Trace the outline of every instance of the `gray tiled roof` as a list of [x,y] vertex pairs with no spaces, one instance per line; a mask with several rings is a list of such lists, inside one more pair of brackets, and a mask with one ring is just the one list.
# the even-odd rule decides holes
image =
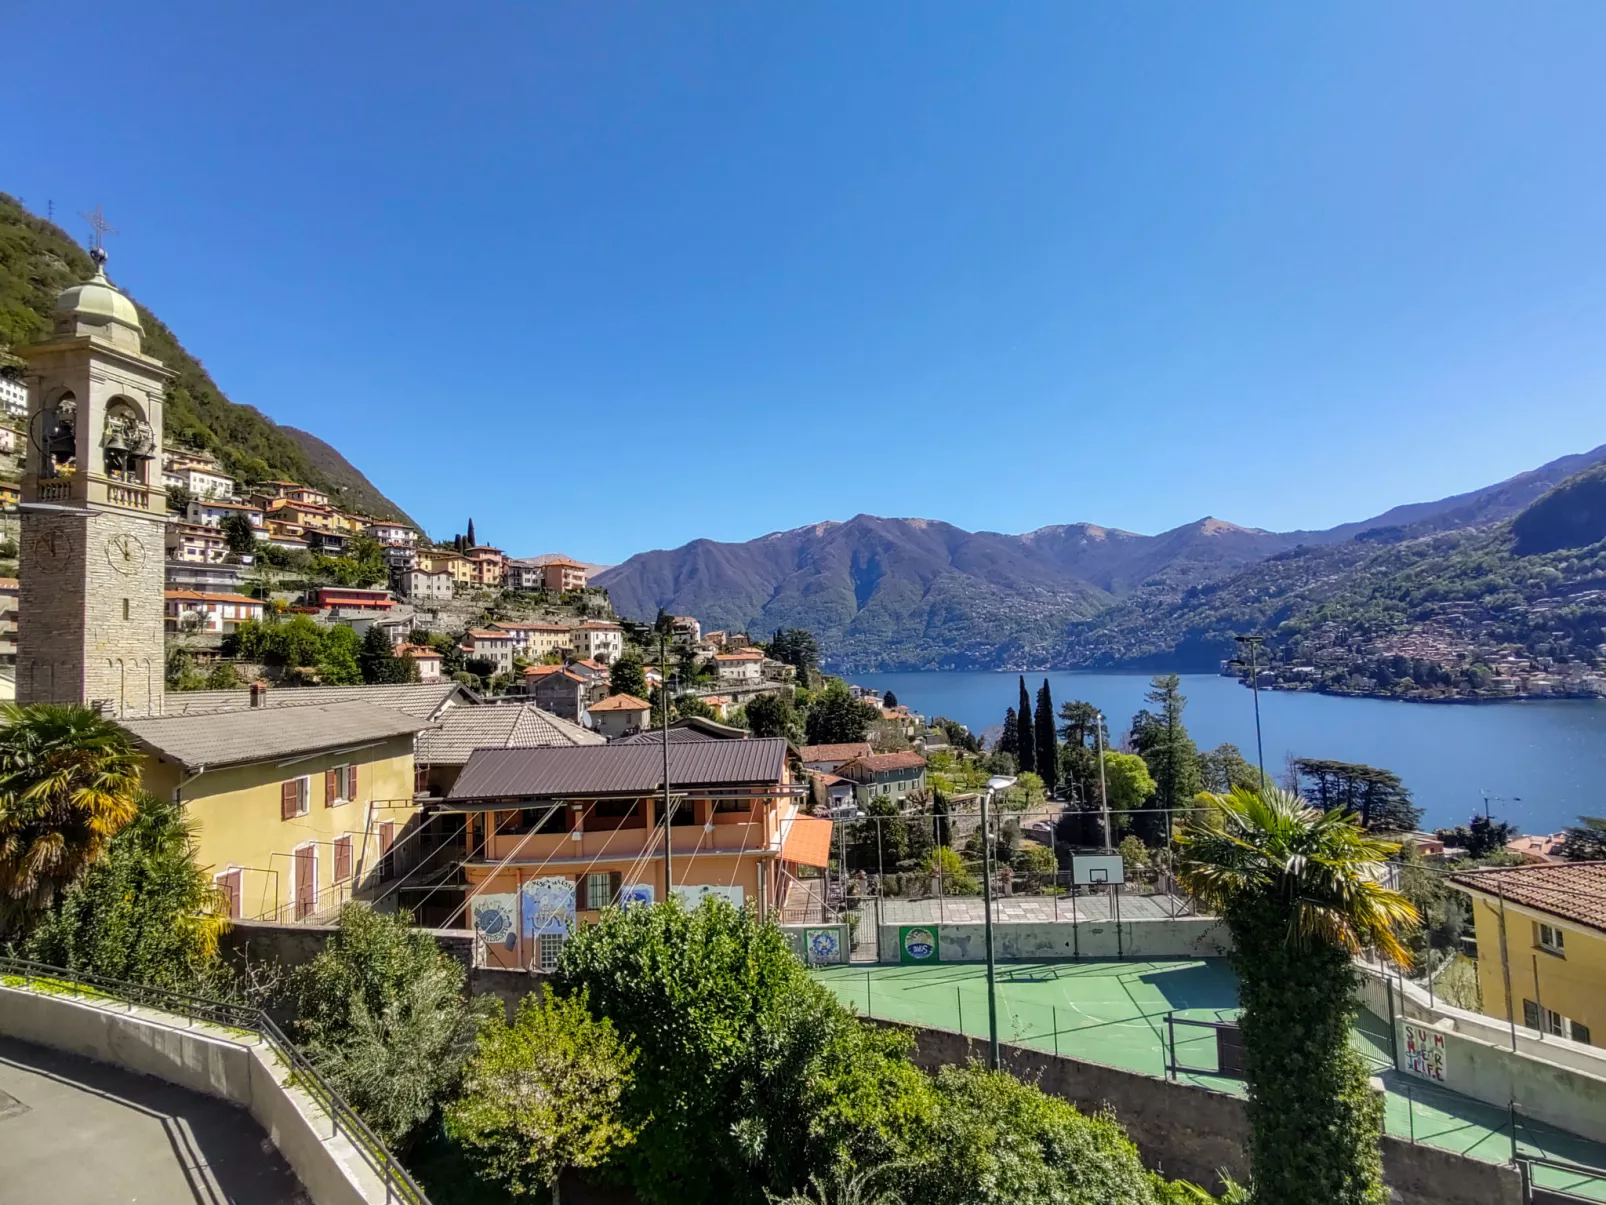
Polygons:
[[[654,728],[644,730],[616,739],[613,743],[617,745],[659,745],[663,743],[664,735],[661,729]],[[670,727],[668,734],[670,744],[693,743],[721,739],[695,729]]]
[[[640,792],[646,794],[663,787],[663,751],[660,746],[615,744],[562,748],[480,750],[472,754],[449,794],[453,800],[493,797],[558,797]],[[784,772],[788,745],[783,738],[713,740],[669,745],[669,776],[673,786],[684,787],[779,783]]]
[[440,726],[422,733],[417,740],[415,754],[420,764],[463,764],[474,750],[489,748],[529,748],[559,746],[601,745],[606,741],[601,735],[544,711],[532,704],[519,705],[492,705],[450,708],[440,717]]
[[[266,708],[297,707],[359,701],[417,717],[434,718],[455,696],[458,703],[470,702],[470,696],[459,683],[449,681],[423,684],[298,687],[271,687],[263,695]],[[211,714],[250,708],[249,689],[185,692],[168,692],[165,699],[165,714],[169,716]]]
[[414,733],[431,726],[431,720],[362,702],[336,702],[295,707],[274,707],[119,721],[140,745],[193,771],[198,768],[255,763]]

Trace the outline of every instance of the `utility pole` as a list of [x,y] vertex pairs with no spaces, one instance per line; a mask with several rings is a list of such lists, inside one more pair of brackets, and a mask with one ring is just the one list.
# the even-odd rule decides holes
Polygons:
[[1096,733],[1099,756],[1099,765],[1101,796],[1101,810],[1105,852],[1113,850],[1111,839],[1110,818],[1108,805],[1103,736],[1105,721],[1102,713],[1095,713]]
[[996,1072],[1000,1067],[996,998],[995,953],[993,928],[992,855],[993,838],[989,825],[989,806],[993,793],[990,788],[983,792],[981,802],[981,828],[983,839],[983,855],[984,935],[989,1025],[989,1067]]
[[[1264,637],[1257,635],[1234,636],[1241,648],[1247,646],[1249,654],[1248,665],[1254,702],[1254,710],[1257,746],[1257,760],[1260,788],[1263,793],[1266,787],[1260,711],[1258,699],[1258,650],[1264,641]],[[1240,666],[1246,665],[1240,657],[1229,663]]]
[[660,629],[660,695],[663,783],[664,824],[665,830],[664,861],[666,889],[665,902],[672,898],[672,820],[674,807],[671,796],[669,757],[669,681],[667,667],[667,647],[666,634]]

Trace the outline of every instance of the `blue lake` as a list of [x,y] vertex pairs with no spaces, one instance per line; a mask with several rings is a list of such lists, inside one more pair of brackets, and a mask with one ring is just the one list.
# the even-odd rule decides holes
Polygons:
[[[1470,705],[1405,703],[1264,690],[1260,696],[1267,770],[1281,780],[1288,756],[1319,757],[1371,764],[1399,774],[1423,810],[1427,828],[1462,823],[1483,806],[1481,791],[1498,797],[1491,809],[1528,833],[1549,833],[1574,822],[1577,814],[1606,815],[1606,701],[1519,701]],[[930,717],[947,715],[979,733],[1000,725],[1006,708],[1018,702],[1018,675],[989,672],[850,674],[853,683],[895,692],[899,701]],[[1253,762],[1255,741],[1251,691],[1232,680],[1214,675],[1182,675],[1182,688],[1189,702],[1183,718],[1201,749],[1230,740]],[[1047,673],[1056,707],[1074,698],[1089,701],[1106,713],[1113,738],[1118,741],[1143,703],[1150,675],[1071,672]],[[1033,700],[1045,674],[1026,675]]]

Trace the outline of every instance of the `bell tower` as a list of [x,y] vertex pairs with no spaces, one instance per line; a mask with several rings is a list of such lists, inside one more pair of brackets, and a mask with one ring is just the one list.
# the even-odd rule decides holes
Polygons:
[[136,717],[162,714],[164,691],[164,549],[166,498],[160,470],[164,389],[173,373],[141,350],[142,330],[135,305],[109,282],[103,269],[107,258],[97,239],[90,253],[97,268],[92,278],[62,291],[55,304],[53,333],[47,340],[14,350],[25,360],[28,401],[26,460],[20,498],[17,702],[72,702],[99,705],[107,715]]

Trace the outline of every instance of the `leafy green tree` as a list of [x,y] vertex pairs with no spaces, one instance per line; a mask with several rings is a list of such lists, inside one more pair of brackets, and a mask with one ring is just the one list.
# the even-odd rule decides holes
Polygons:
[[364,677],[359,658],[363,644],[352,628],[342,625],[326,629],[319,664],[319,680],[326,685],[355,685],[363,683]]
[[136,816],[109,841],[104,853],[64,892],[54,908],[39,921],[26,946],[29,957],[63,968],[179,991],[196,992],[218,984],[217,940],[224,923],[217,893],[206,870],[197,865],[193,853],[194,825],[185,818],[181,805],[145,793],[138,798]]
[[515,1196],[536,1196],[545,1191],[557,1205],[560,1176],[568,1169],[594,1168],[634,1141],[635,1133],[620,1118],[621,1099],[632,1084],[633,1053],[622,1041],[607,1018],[596,1019],[590,1014],[585,993],[562,997],[545,984],[541,994],[528,994],[519,1004],[514,1022],[509,1026],[497,1012],[478,1036],[477,1047],[464,1072],[462,1095],[446,1109],[446,1133],[464,1148],[483,1178],[499,1184]]
[[672,711],[675,718],[689,719],[691,718],[716,719],[714,709],[700,698],[693,695],[685,695],[673,700]]
[[1051,791],[1058,785],[1059,752],[1054,723],[1054,711],[1049,681],[1046,676],[1037,694],[1034,729],[1035,751],[1035,771],[1043,780],[1046,790]]
[[1421,810],[1412,803],[1411,794],[1396,774],[1372,766],[1321,759],[1299,758],[1293,763],[1301,789],[1308,799],[1325,810],[1337,809],[1357,814],[1363,826],[1372,831],[1399,833],[1414,831],[1420,822]]
[[1478,860],[1503,851],[1507,843],[1519,835],[1515,825],[1478,814],[1471,816],[1469,824],[1436,831],[1435,835],[1448,846],[1466,849],[1470,857]]
[[1017,757],[1022,771],[1035,771],[1037,767],[1036,762],[1036,731],[1032,713],[1030,697],[1022,674],[1019,684],[1019,703],[1016,713],[1017,732],[1015,740]]
[[1178,878],[1197,899],[1224,919],[1234,939],[1231,961],[1239,977],[1250,1131],[1249,1154],[1255,1200],[1282,1205],[1380,1205],[1387,1200],[1381,1169],[1382,1102],[1369,1091],[1367,1064],[1350,1043],[1359,1003],[1353,957],[1371,949],[1404,966],[1411,957],[1399,938],[1420,920],[1408,900],[1382,883],[1383,862],[1399,847],[1370,837],[1349,813],[1316,809],[1297,796],[1273,789],[1260,794],[1240,790],[1210,797],[1211,810],[1191,816],[1179,839]]
[[379,914],[363,902],[346,903],[322,953],[292,973],[291,989],[297,1012],[295,1035],[311,1060],[386,1143],[403,1147],[455,1088],[479,1022],[466,1003],[464,968],[438,947],[431,933],[414,928],[408,913]]
[[1012,862],[1013,869],[1024,881],[1029,889],[1039,889],[1052,885],[1056,880],[1058,865],[1054,852],[1046,846],[1034,841],[1024,841],[1015,853]]
[[[950,846],[940,845],[932,848],[926,856],[922,869],[925,874],[940,880],[940,890],[946,895],[976,895],[981,893],[980,882],[967,868],[959,853]],[[978,849],[977,861],[981,855]]]
[[1223,743],[1215,748],[1198,754],[1198,760],[1202,789],[1210,793],[1225,794],[1236,788],[1255,791],[1259,785],[1259,770],[1244,758],[1237,746],[1231,743]]
[[1106,750],[1104,757],[1104,776],[1108,792],[1109,805],[1112,812],[1128,814],[1145,807],[1155,794],[1157,786],[1144,759],[1138,755]]
[[995,744],[994,752],[1009,754],[1013,758],[1018,758],[1019,743],[1019,728],[1016,711],[1013,707],[1007,708],[1001,732]]
[[806,717],[806,739],[809,744],[831,744],[860,742],[865,740],[871,722],[879,717],[874,707],[852,696],[846,684],[839,679],[832,679],[813,699]]
[[240,684],[238,672],[233,664],[227,661],[221,661],[213,665],[206,677],[204,686],[208,689],[236,689]]
[[819,670],[820,658],[818,642],[812,633],[805,629],[791,628],[777,631],[765,647],[765,652],[772,658],[797,669],[799,681],[806,684],[811,676]]
[[1591,861],[1606,860],[1606,818],[1586,816],[1579,816],[1579,825],[1566,828],[1564,840],[1556,851],[1563,859],[1571,861]]
[[74,705],[0,703],[0,932],[23,933],[100,854],[110,839],[136,816],[140,785],[140,757],[127,734],[92,708]]
[[357,658],[362,681],[371,684],[401,684],[416,679],[416,667],[411,658],[398,657],[387,631],[376,624],[370,626],[363,638]]
[[250,555],[254,553],[257,541],[257,530],[245,515],[236,513],[227,515],[220,523],[219,530],[230,553],[237,555]]
[[190,489],[181,485],[169,485],[166,490],[167,507],[170,512],[182,515],[186,514],[190,503],[194,499]]
[[1190,804],[1202,788],[1197,749],[1182,721],[1186,700],[1180,691],[1180,680],[1174,673],[1154,676],[1145,700],[1158,708],[1156,712],[1140,711],[1132,721],[1132,745],[1147,765],[1156,785],[1153,806],[1134,816],[1136,831],[1151,846],[1162,844],[1166,820],[1164,808],[1174,815]]
[[898,704],[896,695],[893,691],[889,690],[883,693],[883,708],[889,710],[896,708]]
[[763,694],[750,699],[745,708],[746,717],[749,728],[755,737],[791,737],[796,724],[796,718],[789,701],[781,694]]
[[639,657],[622,656],[614,662],[610,668],[610,695],[626,694],[639,698],[645,698],[648,692],[648,685],[643,664]]

